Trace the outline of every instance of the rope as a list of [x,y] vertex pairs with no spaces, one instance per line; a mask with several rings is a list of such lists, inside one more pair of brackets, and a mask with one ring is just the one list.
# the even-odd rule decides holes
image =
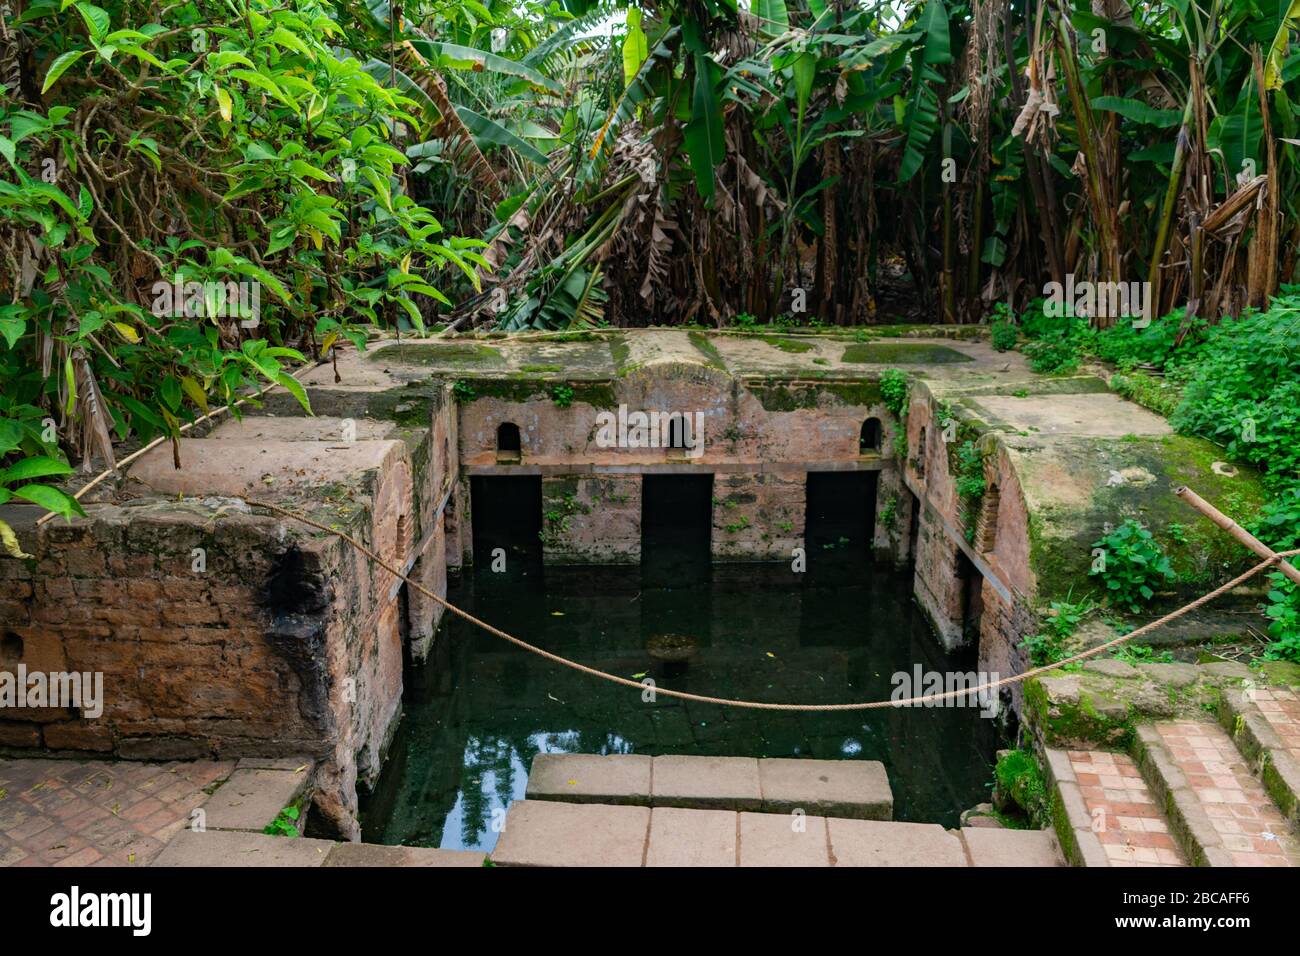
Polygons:
[[[653,686],[653,693],[693,702],[760,710],[819,712],[850,711],[906,707],[969,696],[973,693],[1019,683],[1029,678],[1094,656],[1149,632],[1182,616],[1227,592],[1284,558],[1300,554],[1300,548],[1272,555],[1228,582],[1176,610],[1129,633],[1055,663],[1034,668],[1017,675],[981,684],[975,687],[898,700],[835,704],[787,704],[720,698]],[[348,533],[330,527],[281,506],[263,501],[248,501],[250,506],[267,510],[342,539],[380,566],[459,617],[493,635],[552,662],[588,675],[643,692],[649,685],[585,665],[545,650],[491,625],[448,601],[402,573]]]

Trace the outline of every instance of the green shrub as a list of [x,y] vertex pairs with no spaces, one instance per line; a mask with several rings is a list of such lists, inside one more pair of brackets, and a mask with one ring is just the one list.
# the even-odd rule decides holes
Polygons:
[[1154,596],[1155,588],[1164,583],[1172,583],[1177,579],[1168,559],[1150,531],[1133,519],[1127,519],[1124,523],[1091,545],[1103,551],[1100,562],[1089,574],[1099,577],[1105,585],[1107,597],[1111,603],[1137,612]]
[[1272,572],[1267,576],[1271,585],[1264,611],[1270,619],[1269,634],[1274,639],[1265,652],[1265,657],[1272,660],[1284,660],[1300,664],[1300,589],[1280,572]]
[[1228,455],[1257,466],[1271,483],[1280,484],[1300,477],[1300,350],[1295,347],[1295,312],[1300,309],[1300,295],[1279,296],[1266,312],[1250,312],[1237,319],[1227,319],[1207,331],[1179,405],[1170,421],[1181,432],[1204,436],[1224,446]]
[[1051,612],[1047,618],[1044,631],[1024,639],[1020,646],[1026,651],[1035,667],[1045,666],[1064,659],[1066,655],[1065,641],[1073,635],[1079,625],[1097,606],[1090,596],[1085,596],[1080,602],[1065,600],[1051,603]]
[[1065,337],[1043,339],[1027,343],[1022,350],[1028,359],[1030,367],[1034,372],[1045,374],[1067,374],[1076,370],[1081,362],[1082,356],[1078,346]]
[[960,497],[968,499],[979,499],[984,495],[986,488],[984,473],[983,454],[974,441],[964,441],[957,450],[956,491]]
[[897,369],[886,369],[881,373],[880,385],[883,402],[890,412],[901,422],[905,419],[909,400],[909,388],[907,374]]
[[999,321],[993,323],[991,327],[991,344],[997,351],[1002,352],[1014,349],[1018,342],[1019,334],[1017,327],[1009,321]]

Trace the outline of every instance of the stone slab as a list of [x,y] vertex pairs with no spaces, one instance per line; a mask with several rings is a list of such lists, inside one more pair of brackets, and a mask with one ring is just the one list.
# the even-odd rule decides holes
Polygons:
[[961,830],[960,834],[969,855],[971,865],[978,867],[1057,867],[1065,865],[1053,835],[1048,830],[1024,830],[977,828],[966,827]]
[[887,866],[926,866],[963,867],[968,865],[962,842],[957,835],[936,824],[852,820],[829,818],[828,823],[831,850],[836,866],[882,867]]
[[170,443],[163,443],[132,465],[131,478],[165,494],[245,496],[334,483],[373,469],[383,469],[406,452],[401,441],[370,441],[338,442],[180,439],[181,470],[174,468]]
[[487,855],[480,851],[463,851],[432,848],[412,847],[357,843],[342,843],[337,845],[328,853],[324,863],[325,867],[483,867]]
[[291,805],[304,791],[308,782],[308,775],[290,770],[236,769],[203,805],[205,827],[210,830],[233,830],[260,831],[275,819],[281,810]]
[[884,765],[877,761],[865,761],[768,758],[758,760],[762,808],[766,812],[789,813],[798,808],[809,814],[873,820],[891,820],[893,810],[893,797]]
[[830,865],[827,844],[827,821],[823,817],[741,812],[739,816],[739,865],[743,867],[822,867]]
[[526,800],[513,802],[508,811],[503,831],[491,856],[493,862],[500,866],[613,867],[636,867],[642,865],[650,820],[650,809],[645,807]]
[[653,806],[668,806],[695,809],[718,809],[756,811],[761,808],[762,802],[757,759],[752,758],[665,755],[652,757],[652,781],[651,802]]
[[254,415],[238,420],[229,418],[217,426],[206,436],[207,440],[226,441],[322,441],[334,443],[359,440],[382,440],[395,429],[394,423],[361,418],[348,419],[332,416],[299,417],[261,416]]
[[301,838],[278,837],[255,833],[228,831],[214,831],[198,832],[187,829],[180,832],[162,851],[152,865],[162,867],[313,867],[322,866],[335,845],[329,841]]
[[526,789],[526,800],[560,800],[570,802],[647,805],[650,801],[651,781],[651,757],[643,755],[541,754],[534,756]]
[[652,867],[675,866],[734,867],[737,861],[736,846],[738,820],[736,812],[721,810],[696,810],[666,807],[656,807],[651,810],[650,832],[645,865]]

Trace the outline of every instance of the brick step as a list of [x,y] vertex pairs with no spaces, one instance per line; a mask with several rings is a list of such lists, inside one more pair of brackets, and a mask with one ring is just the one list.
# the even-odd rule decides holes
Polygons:
[[1098,750],[1061,750],[1046,748],[1045,753],[1054,825],[1066,858],[1072,865],[1092,867],[1123,866],[1182,866],[1187,864],[1157,799],[1142,776],[1136,762],[1128,754]]
[[1047,832],[975,830],[949,831],[938,825],[740,811],[526,800],[512,803],[490,861],[500,866],[628,866],[945,866],[1062,865],[1052,836]]
[[806,814],[866,820],[891,820],[894,800],[883,764],[875,761],[852,761],[689,756],[538,754],[533,761],[526,792],[528,800],[779,813],[801,811]]
[[1221,724],[1232,737],[1238,749],[1250,762],[1265,788],[1294,830],[1300,831],[1300,693],[1293,689],[1274,687],[1227,691],[1221,696],[1218,712]]
[[1200,866],[1300,866],[1300,844],[1281,811],[1235,745],[1231,736],[1218,724],[1208,720],[1173,720],[1138,726],[1133,747],[1141,772],[1165,811],[1172,831],[1188,861]]

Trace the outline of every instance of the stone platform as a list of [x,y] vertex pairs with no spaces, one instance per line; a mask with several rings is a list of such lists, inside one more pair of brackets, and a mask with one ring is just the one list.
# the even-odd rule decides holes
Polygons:
[[534,758],[526,793],[528,799],[654,807],[788,813],[796,812],[869,820],[890,820],[893,814],[893,798],[884,766],[880,762],[665,755],[585,755],[539,754]]
[[974,866],[1062,866],[1064,862],[1050,832],[977,829],[947,830],[938,825],[789,814],[526,800],[512,803],[500,838],[490,858],[493,864],[503,866],[727,866],[862,866],[866,867],[899,866],[963,867]]

